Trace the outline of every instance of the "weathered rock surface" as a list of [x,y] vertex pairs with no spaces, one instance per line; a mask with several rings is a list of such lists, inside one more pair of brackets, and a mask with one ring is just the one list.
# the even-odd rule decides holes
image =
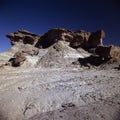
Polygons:
[[13,46],[9,51],[0,54],[0,120],[119,120],[120,116],[120,53],[120,47],[112,46],[105,46],[102,44],[102,40],[105,36],[104,30],[100,30],[95,32],[88,32],[81,30],[75,32],[71,31],[61,28],[57,28],[48,31],[48,32],[41,36],[30,32],[25,30],[20,30],[11,34],[6,35],[10,39]]
[[99,45],[103,45],[102,42],[102,41],[105,37],[105,32],[103,30],[99,30],[95,32],[89,33],[91,32],[87,32],[82,30],[83,31],[80,31],[74,32],[74,36],[73,39],[70,44],[71,47],[76,48],[81,47],[85,49],[86,51],[88,49],[97,47]]
[[98,46],[99,45],[103,45],[102,41],[105,37],[105,32],[102,30],[98,30],[95,32],[93,32],[89,38],[88,42],[91,48],[92,46],[93,48]]
[[83,30],[79,30],[79,31],[74,32],[73,36],[73,40],[70,42],[70,46],[74,48],[78,48],[81,47],[85,49],[88,49],[89,48],[88,41],[89,38],[91,34],[90,32],[87,32]]
[[[57,42],[53,45],[48,48],[44,56],[41,57],[37,63],[37,66],[50,67],[57,66],[61,67],[70,66],[72,63],[73,62],[77,60],[79,58],[84,58],[90,56],[91,54],[81,48],[81,49],[78,50],[80,51],[77,51],[74,49],[68,46],[67,42],[65,41],[59,41]],[[42,54],[42,50],[40,50],[39,55]]]
[[5,35],[9,38],[10,38],[11,42],[11,45],[15,45],[19,43],[20,45],[20,43],[27,44],[35,45],[38,40],[41,36],[37,34],[34,34],[28,31],[24,30],[18,30],[20,31],[9,34]]
[[[63,64],[69,64],[74,63],[73,60],[81,62],[82,65],[84,60],[85,62],[86,60],[85,64],[99,65],[103,63],[105,63],[111,59],[111,61],[119,61],[120,56],[119,51],[120,48],[115,46],[104,46],[101,41],[105,38],[105,34],[104,30],[98,30],[95,32],[87,32],[83,30],[79,30],[74,32],[63,28],[56,28],[48,31],[48,32],[41,36],[37,34],[34,34],[28,31],[24,30],[20,30],[16,32],[7,35],[8,39],[9,37],[13,46],[9,51],[13,53],[14,53],[8,60],[13,58],[14,55],[16,53],[18,52],[24,54],[26,58],[26,62],[29,66],[31,63],[35,63],[31,65],[37,66],[38,64],[40,65],[47,66],[52,66],[56,65],[60,66]],[[96,60],[95,64],[91,64],[95,62],[91,62]],[[18,59],[14,59],[14,61],[18,61]],[[65,56],[69,56],[70,57],[65,57]],[[92,53],[92,58],[91,56]],[[84,57],[82,56],[85,55]],[[79,58],[77,57],[80,56]]]
[[58,28],[50,30],[41,37],[36,44],[36,47],[41,48],[46,48],[59,41],[60,40],[69,42],[70,46],[74,48],[83,47],[81,48],[87,49],[93,47],[97,47],[98,45],[102,45],[102,39],[105,38],[105,32],[103,30],[99,30],[93,33],[87,32],[83,30],[80,30],[75,32],[61,28]]
[[[26,61],[25,64],[27,61],[28,65],[27,63],[28,67],[30,65],[32,61],[38,61],[33,59],[35,58],[31,58],[34,57],[37,55],[38,55],[39,51],[39,49],[35,47],[36,42],[40,39],[41,36],[37,34],[34,34],[28,31],[24,30],[17,30],[19,31],[9,34],[5,35],[9,38],[10,38],[11,43],[12,47],[9,51],[11,54],[11,52],[14,53],[13,55],[9,57],[8,61],[12,63],[11,65],[14,66],[19,66],[23,65],[19,63],[25,63],[22,61]],[[22,53],[20,54],[24,55],[24,57],[18,56],[20,57],[14,58],[14,57],[16,53]],[[11,64],[6,63],[9,65]],[[28,59],[29,57],[29,61]],[[25,58],[27,59],[24,59]]]
[[64,41],[71,42],[73,38],[73,37],[72,33],[73,35],[72,31],[64,29],[65,28],[57,28],[50,30],[41,37],[36,44],[36,47],[41,48],[46,48],[52,45],[60,40]]
[[[84,60],[85,62],[86,60],[85,64],[99,65],[103,63],[105,63],[111,59],[111,61],[119,61],[120,56],[119,51],[120,48],[115,46],[104,46],[101,41],[105,38],[105,34],[104,30],[98,30],[95,32],[87,32],[83,30],[79,30],[74,32],[63,28],[55,28],[48,31],[48,32],[41,36],[37,34],[34,34],[28,31],[24,30],[20,30],[16,32],[7,35],[8,39],[9,37],[13,46],[9,51],[10,51],[14,54],[7,60],[12,59],[15,53],[19,52],[23,54],[26,56],[26,63],[30,64],[35,63],[31,65],[37,66],[38,64],[40,65],[47,66],[52,66],[56,65],[60,66],[63,64],[69,64],[74,63],[73,60],[81,62],[82,65]],[[94,59],[96,61],[95,64],[91,64],[94,63]],[[65,57],[65,56],[69,56],[70,57]],[[91,56],[92,53],[92,58]],[[84,57],[82,56],[85,55]],[[80,56],[79,58],[77,57]]]
[[9,60],[9,63],[10,61],[13,67],[17,67],[22,65],[26,59],[25,55],[23,53],[19,52],[15,53],[15,55],[13,56],[14,57]]

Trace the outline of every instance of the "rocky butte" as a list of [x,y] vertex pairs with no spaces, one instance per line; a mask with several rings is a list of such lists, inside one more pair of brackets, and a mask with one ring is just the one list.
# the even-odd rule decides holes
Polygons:
[[119,120],[120,118],[120,47],[112,45],[103,45],[103,41],[106,35],[105,30],[97,30],[94,32],[88,32],[83,30],[73,31],[62,28],[55,28],[50,30],[43,35],[35,34],[30,32],[26,30],[19,30],[13,33],[7,34],[6,37],[9,38],[12,46],[9,50],[3,53],[0,53],[0,116],[0,120]]

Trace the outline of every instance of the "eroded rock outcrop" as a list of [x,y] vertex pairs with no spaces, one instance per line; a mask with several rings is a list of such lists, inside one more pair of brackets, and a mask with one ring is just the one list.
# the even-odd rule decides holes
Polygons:
[[[13,66],[20,66],[22,62],[27,60],[32,62],[37,65],[38,63],[43,65],[44,66],[50,65],[52,60],[53,63],[51,64],[59,64],[61,65],[63,61],[65,62],[64,64],[69,63],[65,61],[71,57],[65,58],[64,57],[64,56],[68,56],[68,53],[70,56],[74,53],[73,57],[72,58],[76,56],[81,56],[80,59],[82,58],[82,59],[86,58],[85,61],[88,60],[92,61],[95,60],[100,60],[100,64],[105,62],[106,60],[113,59],[119,59],[120,57],[120,48],[115,46],[104,46],[102,41],[105,37],[106,36],[104,30],[98,30],[94,32],[88,32],[83,30],[73,31],[62,28],[55,28],[50,30],[43,35],[41,36],[37,34],[34,34],[26,30],[19,30],[16,32],[9,34],[7,34],[7,37],[10,38],[11,44],[13,46],[11,50],[14,54],[14,55],[10,57],[12,65]],[[20,53],[25,56],[22,57],[20,54],[19,57],[13,57],[16,53]],[[104,59],[105,59],[105,61],[101,61]],[[75,58],[77,60],[78,58],[79,57]],[[25,57],[27,58],[25,59],[23,58]],[[91,54],[92,56],[92,57],[90,56]],[[36,58],[34,57],[35,55],[36,57]],[[32,59],[30,60],[27,59]]]
[[83,47],[81,48],[88,50],[86,49],[97,47],[99,45],[103,45],[102,42],[102,41],[105,37],[105,32],[103,30],[99,30],[95,32],[87,32],[83,30],[79,30],[75,32],[62,28],[54,28],[56,29],[52,29],[48,31],[48,32],[41,36],[36,34],[31,33],[25,30],[20,30],[17,32],[12,33],[7,35],[8,38],[10,38],[11,42],[12,45],[16,45],[17,43],[28,44],[32,45],[38,48],[47,48],[54,44],[55,43],[61,40],[61,41],[65,41],[68,42],[69,46],[74,48]]
[[46,48],[52,45],[60,40],[65,41],[67,41],[69,43],[70,47],[76,48],[81,47],[87,50],[87,49],[91,48],[96,47],[99,45],[102,45],[102,41],[104,37],[105,39],[105,32],[103,30],[99,30],[95,32],[91,33],[92,32],[87,32],[83,30],[79,30],[75,32],[68,30],[67,30],[63,28],[54,28],[56,29],[52,29],[50,30],[41,37],[38,41],[35,46],[39,48]]
[[[26,30],[17,30],[19,31],[9,34],[5,35],[10,39],[12,47],[9,51],[10,52],[14,53],[13,54],[9,59],[12,64],[10,65],[17,67],[22,65],[27,58],[27,56],[35,56],[39,53],[39,49],[36,47],[35,46],[36,42],[38,41],[41,36],[37,34],[34,34]],[[16,52],[17,54],[20,53],[19,56],[18,54],[16,58]]]
[[89,50],[88,49],[97,47],[99,45],[103,45],[102,41],[105,37],[105,32],[102,30],[98,30],[95,32],[90,32],[92,33],[88,32],[85,32],[87,31],[79,30],[81,31],[74,32],[74,36],[72,42],[70,44],[71,47],[76,48],[81,47],[85,49],[85,50]]
[[38,54],[39,53],[39,49],[29,44],[24,45],[21,49],[22,50],[18,50],[21,52],[25,54],[26,55],[28,55],[33,56]]
[[31,32],[24,30],[19,30],[19,31],[9,34],[5,35],[9,38],[10,38],[11,42],[11,45],[15,45],[19,43],[20,45],[20,43],[24,44],[28,44],[35,45],[38,40],[40,37],[40,35],[31,33]]
[[90,32],[87,32],[83,30],[79,30],[79,31],[74,32],[73,36],[73,40],[70,42],[70,46],[74,48],[78,48],[81,47],[85,49],[88,49],[89,48],[88,41],[89,38],[91,34]]
[[[89,53],[83,49],[82,48],[78,50],[74,49],[69,46],[68,45],[66,41],[59,41],[57,42],[53,45],[49,47],[44,55],[44,56],[41,57],[37,63],[37,66],[48,67],[53,67],[57,66],[60,67],[65,66],[63,67],[67,66],[70,66],[72,63],[73,62],[77,60],[78,58],[82,58],[90,56],[90,53]],[[38,53],[41,54],[42,54],[42,50]],[[82,53],[79,52],[81,51]]]
[[103,45],[102,39],[103,40],[105,38],[105,34],[104,30],[97,30],[97,31],[92,33],[89,38],[88,41],[89,46],[92,48],[97,47],[99,45]]
[[[94,36],[95,34],[83,31],[74,32],[63,29],[55,29],[44,34],[41,38],[29,32],[24,30],[16,32],[10,35],[8,35],[11,40],[13,46],[9,51],[0,54],[0,120],[62,120],[103,120],[101,119],[110,120],[119,120],[120,116],[119,107],[120,109],[120,74],[120,63],[115,64],[109,64],[111,60],[115,61],[116,58],[120,62],[120,48],[115,46],[104,46],[100,41],[103,37],[101,33],[95,36],[99,36],[98,39],[94,38],[90,44],[90,35]],[[1,68],[1,62],[3,65]],[[6,62],[7,67],[5,66]]]
[[48,48],[49,47],[60,40],[64,41],[71,42],[73,38],[73,32],[69,30],[67,30],[63,28],[54,28],[56,29],[52,29],[50,30],[41,37],[36,44],[36,47],[41,48]]

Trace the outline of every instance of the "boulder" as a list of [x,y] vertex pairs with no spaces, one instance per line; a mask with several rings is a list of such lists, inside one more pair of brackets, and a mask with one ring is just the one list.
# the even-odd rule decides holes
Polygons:
[[110,52],[110,56],[113,58],[120,58],[120,47],[114,46],[112,46]]
[[91,56],[84,58],[79,58],[78,60],[82,67],[83,66],[90,68],[93,66],[100,66],[100,65],[105,63],[109,60],[107,59],[103,60],[101,57],[97,56],[92,56],[91,54]]
[[120,47],[114,46],[98,46],[95,51],[95,53],[102,57],[107,58],[120,58]]
[[8,61],[12,63],[10,64],[14,67],[17,67],[22,65],[26,59],[26,58],[23,53],[19,52],[18,52],[12,57],[14,58],[12,58]]

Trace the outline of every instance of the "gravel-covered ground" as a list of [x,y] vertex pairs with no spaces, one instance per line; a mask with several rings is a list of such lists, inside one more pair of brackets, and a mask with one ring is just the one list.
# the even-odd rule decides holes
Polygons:
[[118,65],[111,66],[113,67],[108,66],[107,69],[98,67],[99,68],[95,68],[81,67],[78,65],[73,65],[65,67],[51,67],[45,68],[46,67],[20,68],[12,68],[10,67],[0,68],[0,120],[120,120],[120,70],[117,69]]
[[[12,66],[8,61],[13,57],[15,53],[22,49],[22,47],[14,46],[9,51],[0,54],[0,120],[120,120],[120,65],[119,61],[109,61],[107,62],[95,56],[91,57],[91,54],[81,48],[76,50],[68,46],[68,44],[61,41],[45,49],[40,49],[38,55],[26,55],[26,61],[21,65],[17,67]],[[97,63],[96,67],[94,65]]]

